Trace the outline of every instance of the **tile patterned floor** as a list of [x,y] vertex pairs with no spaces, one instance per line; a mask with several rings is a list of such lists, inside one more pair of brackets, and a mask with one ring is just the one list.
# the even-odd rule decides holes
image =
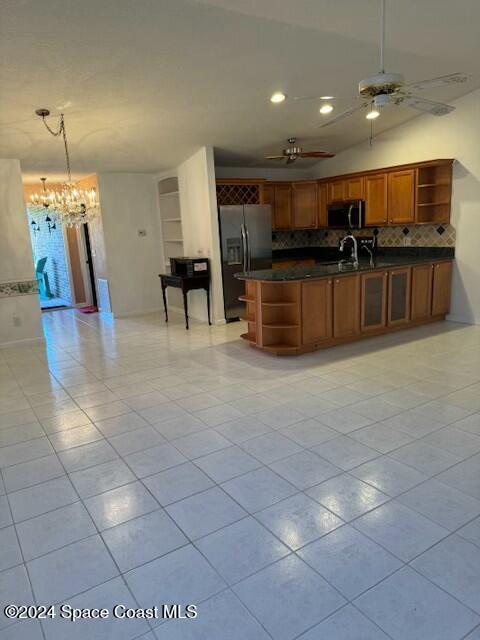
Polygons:
[[240,326],[209,327],[195,323],[187,334],[179,317],[166,328],[159,315],[113,321],[68,310],[43,314],[48,347],[0,350],[0,603],[66,603],[80,607],[123,605],[141,608],[171,602],[199,604],[197,620],[61,621],[13,621],[0,614],[1,640],[57,640],[64,639],[161,640],[294,640],[475,640],[480,634],[480,327],[443,323],[290,359],[275,358],[255,351],[239,341]]

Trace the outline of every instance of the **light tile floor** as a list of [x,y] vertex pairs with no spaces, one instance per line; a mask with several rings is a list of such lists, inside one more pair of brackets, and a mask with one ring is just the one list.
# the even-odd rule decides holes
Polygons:
[[71,310],[43,313],[48,346],[0,350],[0,604],[67,603],[77,607],[112,606],[149,607],[164,603],[199,604],[197,620],[63,621],[13,621],[0,614],[1,640],[58,640],[64,638],[142,640],[294,640],[456,640],[480,638],[480,327],[441,323],[294,358],[277,358],[255,351],[239,340],[240,324],[215,327],[194,323],[187,334],[179,317],[166,327],[159,314],[113,321],[98,314],[86,317]]

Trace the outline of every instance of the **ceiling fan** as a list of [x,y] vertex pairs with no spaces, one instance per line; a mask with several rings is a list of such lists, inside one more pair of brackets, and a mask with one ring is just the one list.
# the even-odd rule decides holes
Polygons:
[[334,154],[323,151],[303,151],[301,147],[296,145],[296,137],[291,137],[287,139],[289,145],[287,148],[283,149],[281,154],[277,155],[266,156],[266,159],[271,160],[286,160],[287,165],[295,162],[299,158],[329,158],[334,157]]
[[[439,116],[445,115],[453,111],[456,107],[415,95],[415,92],[433,89],[440,87],[467,82],[469,78],[468,74],[454,73],[410,84],[405,84],[405,77],[399,73],[386,72],[384,62],[386,7],[386,0],[381,0],[381,26],[380,49],[380,71],[377,75],[361,80],[358,87],[359,95],[355,97],[363,102],[356,104],[327,121],[321,127],[329,126],[345,118],[362,109],[369,108],[366,118],[372,120],[380,115],[380,109],[391,104],[398,106],[405,105],[417,110]],[[297,100],[310,99],[333,99],[332,97],[318,96],[317,97],[293,98]],[[332,112],[333,108],[329,105],[322,112],[326,114]]]

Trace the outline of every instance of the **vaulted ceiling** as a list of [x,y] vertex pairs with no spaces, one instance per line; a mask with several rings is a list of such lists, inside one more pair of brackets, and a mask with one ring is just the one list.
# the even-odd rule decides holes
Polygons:
[[[317,102],[287,102],[274,106],[268,100],[274,90],[284,90],[289,96],[330,94],[344,97],[338,108],[349,105],[359,79],[378,72],[379,0],[81,0],[3,0],[0,24],[0,156],[20,158],[26,177],[37,177],[40,172],[52,178],[63,175],[62,141],[51,138],[33,112],[38,107],[48,107],[55,113],[65,111],[74,173],[81,175],[97,171],[158,172],[175,166],[201,145],[214,145],[218,164],[266,166],[263,156],[281,149],[287,136],[297,135],[305,146],[338,151],[368,137],[370,130],[363,113],[321,131]],[[459,71],[475,74],[470,83],[429,92],[428,97],[449,101],[480,86],[480,37],[480,2],[476,0],[387,0],[387,69],[404,72],[409,82]],[[390,108],[374,124],[379,132],[417,115],[408,108]]]

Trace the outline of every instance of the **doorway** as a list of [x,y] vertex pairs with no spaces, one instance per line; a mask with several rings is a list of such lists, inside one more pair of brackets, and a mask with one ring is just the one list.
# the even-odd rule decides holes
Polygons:
[[87,223],[82,225],[85,247],[86,260],[88,280],[89,280],[91,295],[92,306],[97,308],[97,301],[96,284],[94,267],[91,243],[90,238],[90,233],[89,228]]
[[41,310],[65,309],[72,306],[74,301],[72,292],[69,259],[66,247],[63,227],[48,215],[48,211],[42,212],[34,212],[27,209],[30,237],[36,278],[39,292]]

